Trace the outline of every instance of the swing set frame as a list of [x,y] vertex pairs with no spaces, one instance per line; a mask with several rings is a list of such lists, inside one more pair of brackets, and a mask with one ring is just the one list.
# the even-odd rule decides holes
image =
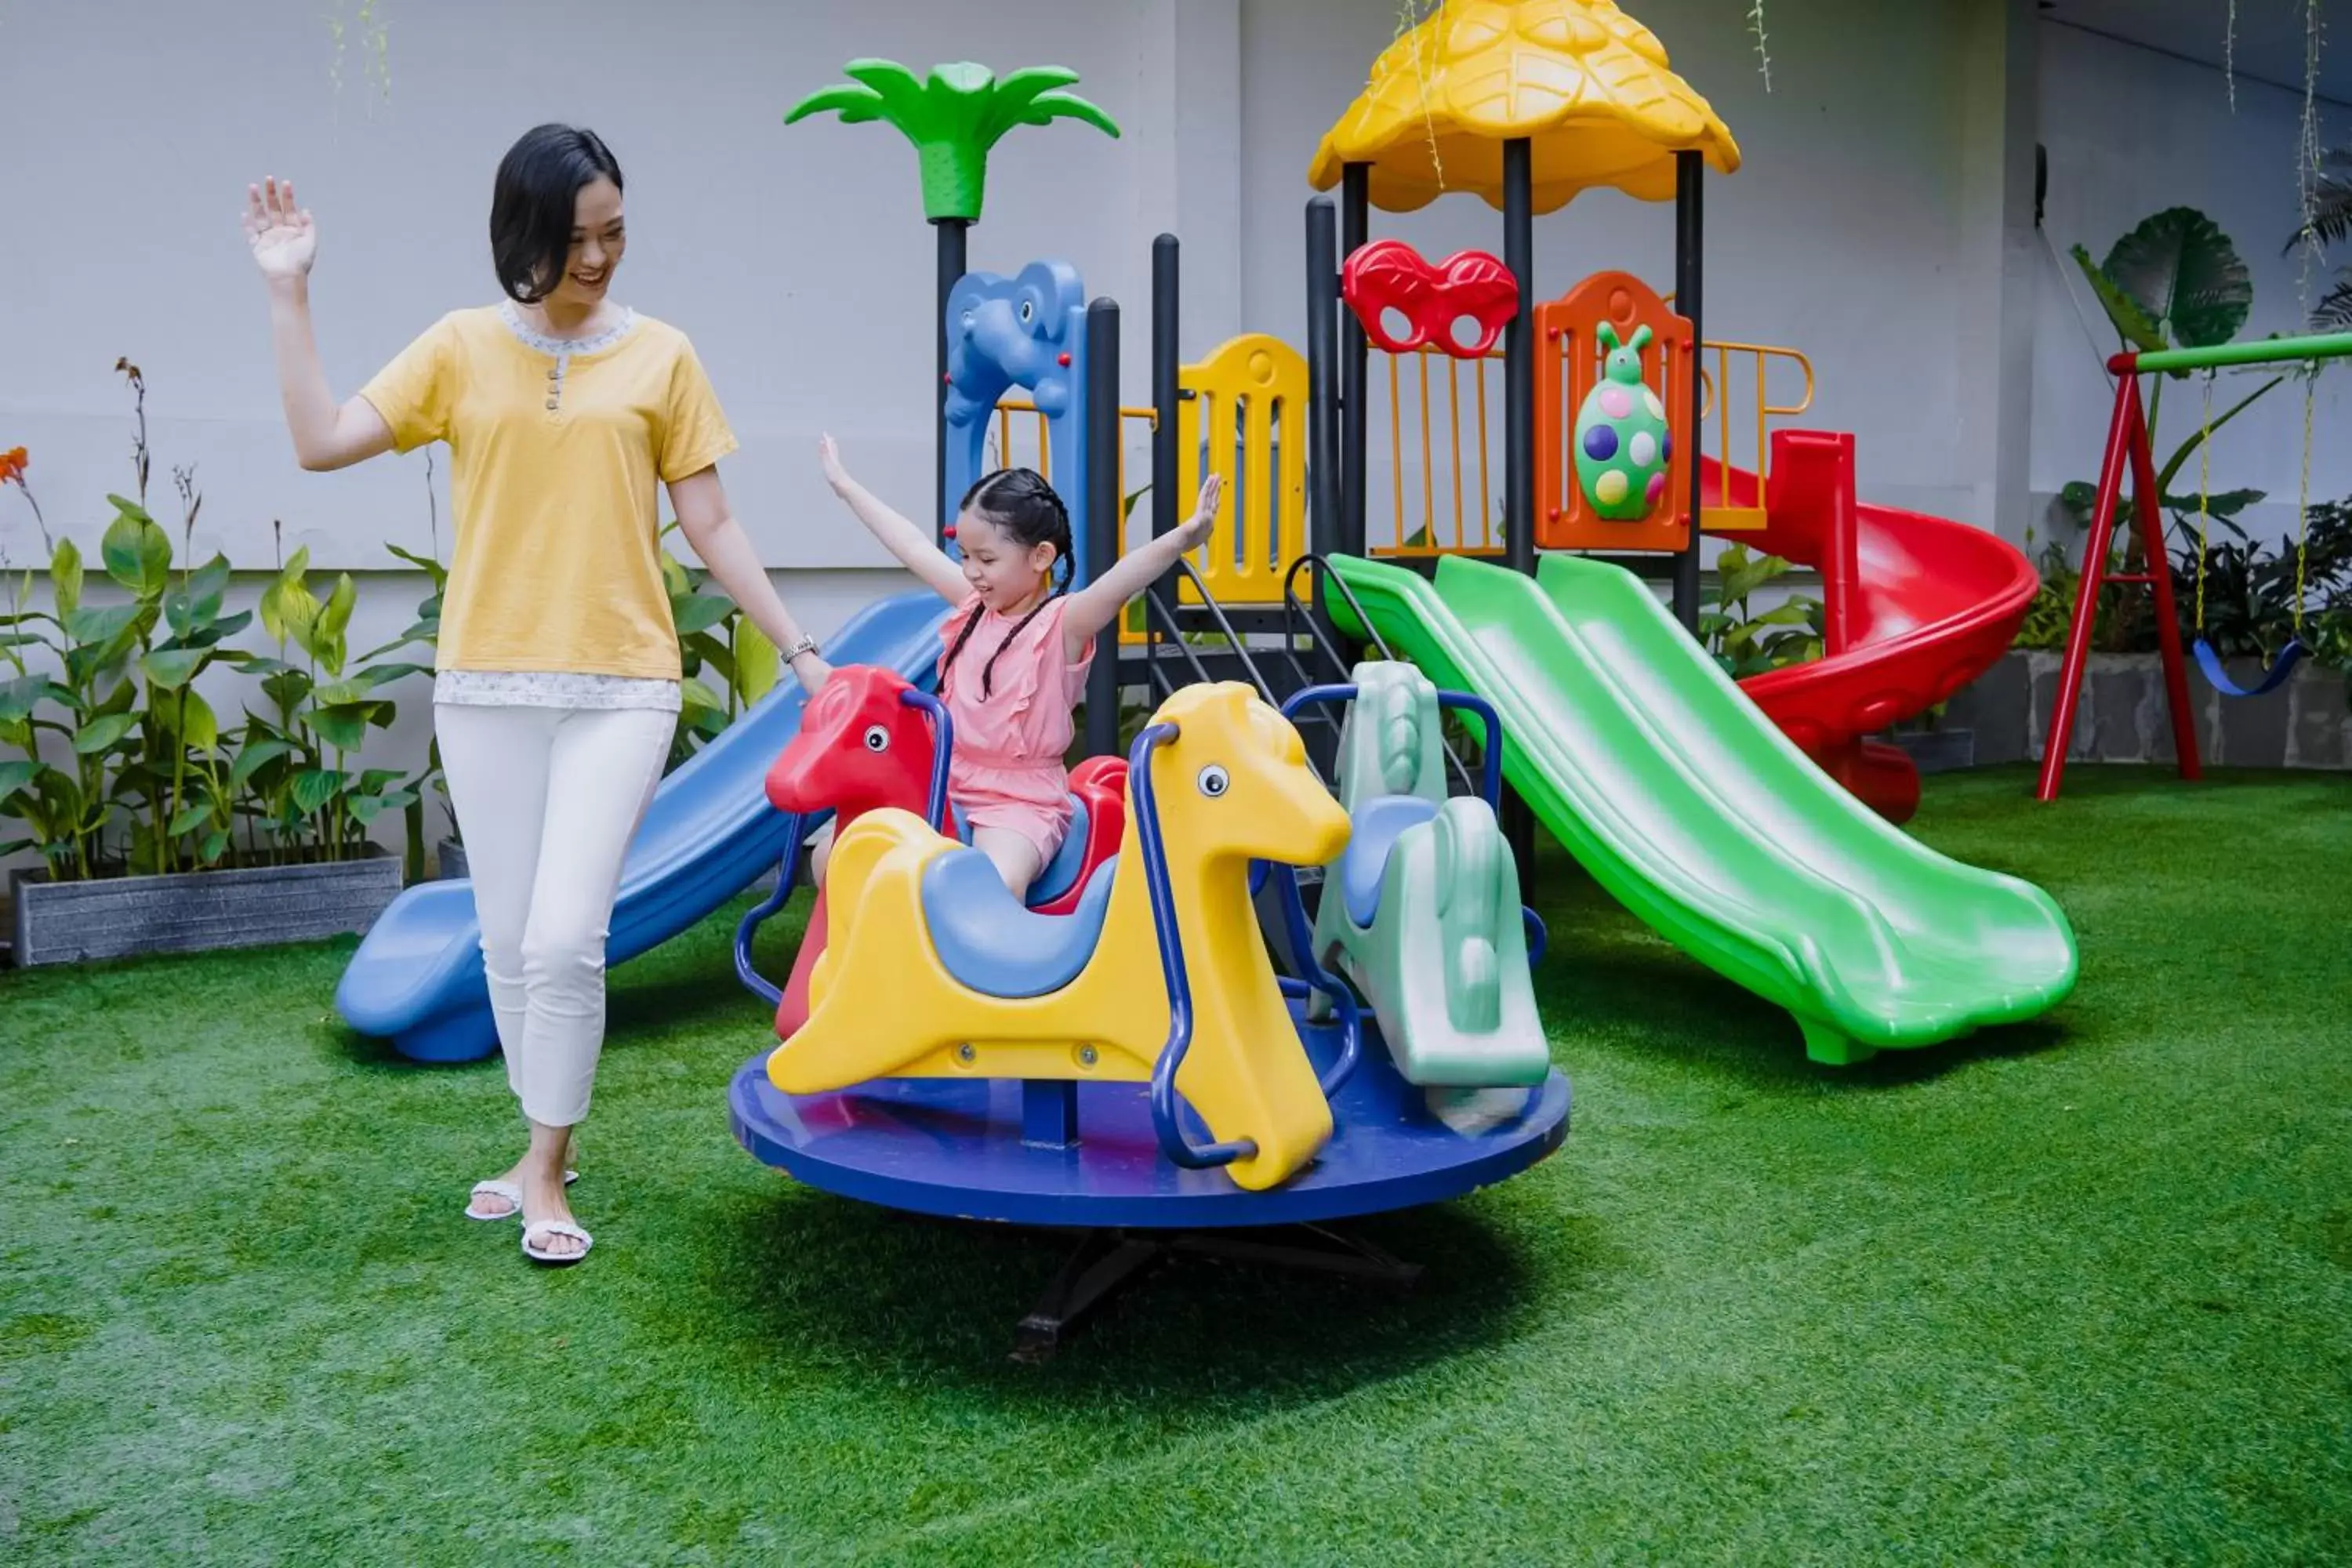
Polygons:
[[[2144,375],[2271,364],[2315,366],[2316,362],[2352,355],[2352,332],[2252,341],[2206,347],[2119,353],[2106,362],[2117,386],[2069,634],[2035,795],[2043,803],[2057,799],[2070,746],[2101,590],[2109,584],[2146,585],[2154,597],[2159,648],[2179,775],[2189,782],[2202,778],[2184,656],[2164,536],[2162,510],[2139,379]],[[2132,523],[2141,547],[2141,571],[2112,570],[2110,554],[2123,506],[2126,468],[2130,468]]]

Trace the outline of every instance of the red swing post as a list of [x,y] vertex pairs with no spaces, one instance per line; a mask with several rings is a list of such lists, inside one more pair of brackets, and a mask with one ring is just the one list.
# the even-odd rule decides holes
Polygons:
[[[2201,777],[2175,603],[2162,531],[2161,509],[2139,384],[2139,355],[2125,352],[2111,358],[2108,367],[2119,379],[2070,631],[2036,792],[2038,801],[2053,802],[2058,795],[2086,668],[2101,587],[2109,583],[2147,585],[2155,601],[2160,652],[2180,776],[2192,782]],[[2127,464],[2131,471],[2135,519],[2146,569],[2131,574],[2107,570]]]

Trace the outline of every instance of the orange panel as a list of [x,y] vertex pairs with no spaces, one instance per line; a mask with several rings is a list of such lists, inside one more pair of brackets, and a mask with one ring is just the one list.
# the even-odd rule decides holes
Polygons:
[[[1690,467],[1699,447],[1691,418],[1691,378],[1697,374],[1690,322],[1674,313],[1656,293],[1631,273],[1610,271],[1591,275],[1559,299],[1539,304],[1534,313],[1537,350],[1535,374],[1536,543],[1545,549],[1675,552],[1685,548],[1690,536]],[[1571,447],[1578,412],[1601,375],[1606,353],[1596,335],[1603,321],[1612,324],[1622,342],[1646,324],[1654,335],[1643,356],[1644,381],[1666,407],[1670,451],[1665,471],[1668,484],[1656,509],[1643,521],[1617,521],[1599,518],[1580,489]]]

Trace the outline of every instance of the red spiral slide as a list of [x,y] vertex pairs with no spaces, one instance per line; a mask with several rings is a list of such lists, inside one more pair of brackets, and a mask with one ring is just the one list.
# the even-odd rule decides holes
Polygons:
[[[2011,645],[2039,588],[2039,574],[2022,552],[1990,532],[1951,520],[1863,503],[1855,496],[1854,438],[1849,432],[1774,431],[1762,530],[1721,535],[1820,571],[1823,580],[1825,648],[1822,659],[1748,678],[1741,689],[1822,769],[1890,821],[1907,821],[1920,798],[1917,770],[1901,749],[1864,739],[1945,700],[1989,668]],[[1755,506],[1757,476],[1745,470],[1726,469],[1706,458],[1700,479],[1707,503]]]

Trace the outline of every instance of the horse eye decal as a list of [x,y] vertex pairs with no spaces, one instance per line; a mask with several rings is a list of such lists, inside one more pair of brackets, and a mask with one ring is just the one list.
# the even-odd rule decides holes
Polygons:
[[887,751],[889,744],[889,736],[884,726],[877,724],[867,728],[863,738],[866,748],[870,752],[878,753]]
[[1212,763],[1202,768],[1197,777],[1197,786],[1201,794],[1212,799],[1220,797],[1226,793],[1230,785],[1230,779],[1226,769],[1223,765]]
[[1034,319],[1035,306],[1034,300],[1024,299],[1019,310],[1019,319],[1024,325],[1027,324]]

